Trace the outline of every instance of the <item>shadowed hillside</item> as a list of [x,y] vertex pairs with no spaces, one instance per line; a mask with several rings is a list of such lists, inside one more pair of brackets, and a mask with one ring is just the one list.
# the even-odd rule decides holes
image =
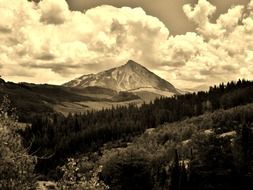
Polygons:
[[[43,115],[52,113],[56,112],[65,114],[66,115],[71,112],[74,113],[82,113],[88,110],[98,110],[104,107],[109,108],[118,104],[126,105],[132,102],[138,104],[142,102],[142,101],[138,96],[131,93],[123,92],[117,92],[109,89],[98,87],[76,88],[72,88],[60,86],[43,84],[39,85],[35,84],[23,83],[19,83],[5,82],[2,80],[0,87],[0,97],[3,97],[4,95],[8,95],[12,102],[14,107],[17,109],[20,120],[25,121],[29,121],[35,115],[39,114]],[[93,107],[93,101],[97,105]]]

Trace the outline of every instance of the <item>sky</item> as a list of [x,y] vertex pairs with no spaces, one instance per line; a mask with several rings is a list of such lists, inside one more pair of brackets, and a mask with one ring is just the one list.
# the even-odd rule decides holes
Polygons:
[[210,85],[242,78],[253,80],[253,0],[155,0],[70,0],[43,0],[38,2],[23,0],[0,0],[0,10],[1,14],[0,27],[0,75],[6,80],[17,82],[23,81],[37,83],[61,84],[72,79],[84,74],[95,73],[124,64],[131,59],[141,64],[168,81],[178,88],[183,89],[203,89]]

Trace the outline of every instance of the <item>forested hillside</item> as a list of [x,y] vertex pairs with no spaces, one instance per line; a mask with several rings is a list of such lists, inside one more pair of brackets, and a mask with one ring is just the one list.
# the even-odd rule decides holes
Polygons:
[[[253,93],[253,82],[243,80],[239,80],[237,83],[231,82],[226,85],[222,84],[218,86],[211,87],[208,92],[201,92],[166,98],[157,99],[150,104],[144,104],[139,107],[134,105],[117,107],[110,109],[105,109],[97,112],[89,111],[84,114],[71,114],[67,117],[57,114],[50,114],[33,118],[31,127],[26,130],[23,134],[28,144],[33,140],[31,152],[35,151],[39,155],[55,155],[51,158],[57,160],[58,165],[59,158],[63,160],[70,155],[80,152],[92,151],[97,149],[106,142],[119,139],[123,139],[128,142],[132,137],[143,133],[146,129],[155,127],[166,122],[173,122],[202,114],[206,112],[211,112],[218,109],[225,109],[240,105],[244,105],[253,101],[253,97],[249,95]],[[46,162],[47,167],[54,165],[54,161],[50,160],[50,164]],[[45,168],[43,164],[41,168]]]
[[[149,129],[126,148],[117,149],[113,149],[104,153],[101,159],[103,166],[101,177],[112,189],[127,189],[126,184],[130,181],[135,181],[131,189],[138,189],[138,187],[149,187],[146,189],[159,189],[186,190],[190,189],[194,190],[219,189],[253,189],[253,164],[252,160],[253,156],[253,104],[250,104],[226,110],[221,110],[206,114],[179,122],[162,125],[155,129]],[[134,170],[140,171],[135,174]],[[137,179],[145,179],[141,181]]]
[[[242,80],[212,87],[209,91],[157,99],[150,104],[123,106],[114,107],[110,109],[104,109],[100,111],[89,111],[83,114],[70,114],[66,117],[56,113],[35,116],[31,121],[31,125],[19,131],[24,140],[24,145],[30,153],[38,158],[35,168],[36,174],[43,174],[45,179],[52,179],[57,180],[59,185],[66,185],[73,189],[80,188],[94,180],[100,184],[102,189],[106,189],[109,185],[110,189],[139,189],[143,187],[147,189],[202,189],[237,189],[245,185],[252,186],[252,163],[253,141],[252,128],[253,108],[252,104],[253,82]],[[87,183],[87,179],[92,180]],[[99,183],[100,179],[104,183]]]
[[[0,102],[4,96],[8,96],[12,103],[12,106],[16,108],[17,112],[16,114],[19,116],[19,120],[23,122],[30,122],[34,116],[42,116],[50,114],[55,113],[55,112],[67,115],[70,112],[75,112],[82,113],[87,111],[85,110],[95,110],[100,109],[104,106],[106,107],[110,107],[115,104],[122,104],[124,105],[132,102],[136,103],[140,103],[143,101],[138,96],[132,93],[128,92],[117,92],[113,90],[99,87],[73,88],[66,87],[54,85],[43,84],[21,83],[6,82],[0,78]],[[97,106],[93,106],[94,103]]]

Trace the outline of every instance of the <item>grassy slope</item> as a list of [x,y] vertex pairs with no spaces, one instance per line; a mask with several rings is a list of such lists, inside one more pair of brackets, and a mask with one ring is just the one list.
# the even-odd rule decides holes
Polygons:
[[7,94],[13,103],[19,113],[25,117],[35,114],[40,113],[50,113],[55,111],[60,112],[66,115],[69,112],[83,112],[89,109],[101,109],[104,107],[106,108],[120,104],[120,105],[124,105],[130,103],[138,103],[142,102],[139,97],[131,93],[118,93],[112,90],[98,87],[78,88],[71,88],[60,86],[43,84],[39,85],[24,83],[17,84],[10,82],[4,83],[4,82],[0,84],[0,98]]

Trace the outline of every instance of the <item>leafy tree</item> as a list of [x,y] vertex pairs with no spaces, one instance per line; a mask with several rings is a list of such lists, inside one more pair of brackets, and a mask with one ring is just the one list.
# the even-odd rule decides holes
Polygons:
[[22,140],[20,136],[17,132],[18,129],[22,129],[27,126],[21,124],[16,121],[14,116],[10,115],[12,110],[8,97],[4,97],[3,101],[0,108],[0,168],[0,189],[15,189],[17,188],[21,190],[32,189],[35,181],[35,177],[33,173],[34,167],[36,161],[35,157],[28,155],[27,151],[22,144]]
[[205,135],[207,134],[202,134],[196,136],[194,140],[194,145],[195,155],[194,159],[190,162],[190,182],[192,189],[197,189],[206,190],[217,189],[224,190],[229,189],[233,189],[235,180],[233,159],[230,139],[226,138],[218,138],[215,134]]
[[102,180],[113,190],[138,190],[140,189],[151,190],[153,185],[152,180],[149,160],[143,156],[134,153],[130,153],[129,155],[120,156],[111,158],[106,164],[103,169],[101,175]]

